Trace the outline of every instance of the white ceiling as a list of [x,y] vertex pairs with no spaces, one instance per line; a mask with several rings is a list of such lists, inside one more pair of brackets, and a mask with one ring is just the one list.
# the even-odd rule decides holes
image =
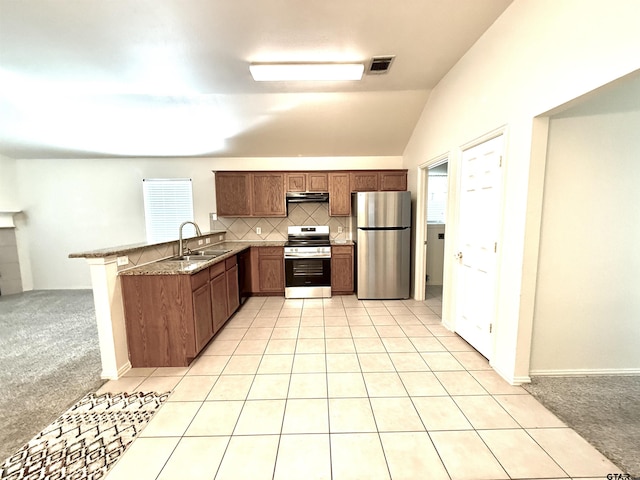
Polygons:
[[[133,156],[338,156],[401,155],[427,100],[430,91],[513,0],[83,0],[0,0],[0,154],[15,158],[52,158]],[[290,61],[366,61],[377,55],[396,55],[391,71],[384,75],[366,75],[360,82],[254,82],[249,73],[249,62]]]

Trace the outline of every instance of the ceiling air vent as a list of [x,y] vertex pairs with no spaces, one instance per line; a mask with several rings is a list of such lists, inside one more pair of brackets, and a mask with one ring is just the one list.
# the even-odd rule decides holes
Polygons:
[[372,57],[370,65],[367,74],[382,74],[387,73],[395,57],[396,56],[379,56],[377,57]]

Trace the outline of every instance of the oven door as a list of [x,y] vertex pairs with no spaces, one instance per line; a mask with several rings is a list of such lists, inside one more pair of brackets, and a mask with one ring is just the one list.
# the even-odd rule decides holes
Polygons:
[[285,256],[285,297],[290,298],[325,298],[331,296],[331,256],[321,257]]

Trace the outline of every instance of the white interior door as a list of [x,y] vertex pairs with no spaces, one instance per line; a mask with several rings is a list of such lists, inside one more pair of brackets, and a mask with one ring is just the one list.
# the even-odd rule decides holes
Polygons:
[[501,208],[501,169],[503,146],[503,134],[462,152],[459,214],[458,269],[456,299],[456,314],[455,331],[483,355],[489,359],[492,351],[492,326],[495,310],[497,241]]

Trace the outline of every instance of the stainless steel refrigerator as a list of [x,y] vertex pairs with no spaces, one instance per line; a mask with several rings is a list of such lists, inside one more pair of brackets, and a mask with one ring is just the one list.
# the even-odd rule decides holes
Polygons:
[[357,255],[356,260],[357,266],[356,291],[358,299],[404,299],[410,297],[410,248],[411,226],[411,192],[359,192],[353,194],[352,203],[353,226]]

